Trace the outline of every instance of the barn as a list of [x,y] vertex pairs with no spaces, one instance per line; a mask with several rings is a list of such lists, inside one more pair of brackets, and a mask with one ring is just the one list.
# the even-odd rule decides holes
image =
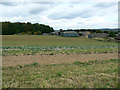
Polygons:
[[64,31],[66,32],[61,32],[61,34],[60,35],[64,37],[78,37],[79,35],[80,34],[74,31]]

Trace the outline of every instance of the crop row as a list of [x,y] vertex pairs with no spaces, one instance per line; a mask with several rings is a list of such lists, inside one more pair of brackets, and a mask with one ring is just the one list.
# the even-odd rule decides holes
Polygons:
[[4,56],[9,55],[32,55],[38,53],[42,55],[52,55],[60,53],[63,54],[69,54],[73,53],[80,54],[82,53],[83,54],[100,53],[109,53],[107,52],[111,53],[114,52],[118,52],[118,46],[116,45],[104,45],[100,46],[27,46],[11,47],[5,47],[1,48],[2,52],[3,57]]
[[118,48],[118,45],[103,45],[97,46],[99,45],[95,46],[97,45],[93,46],[89,46],[85,45],[87,46],[14,46],[4,47],[0,47],[0,49],[4,50],[2,51],[7,50],[56,50],[65,49],[63,50],[68,49],[95,49],[108,48]]

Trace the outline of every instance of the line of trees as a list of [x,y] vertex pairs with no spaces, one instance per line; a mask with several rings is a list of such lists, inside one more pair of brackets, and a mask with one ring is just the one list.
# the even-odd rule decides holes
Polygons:
[[10,35],[22,33],[20,34],[25,34],[32,35],[30,34],[39,35],[45,33],[55,32],[53,31],[55,30],[51,27],[47,25],[37,23],[31,24],[30,22],[24,23],[18,22],[12,23],[8,21],[9,22],[2,22],[2,35]]

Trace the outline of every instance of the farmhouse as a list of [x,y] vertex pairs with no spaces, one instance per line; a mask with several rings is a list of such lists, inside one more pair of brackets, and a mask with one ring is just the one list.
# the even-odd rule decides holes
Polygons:
[[66,32],[61,32],[60,35],[64,37],[78,37],[79,35],[80,34],[74,31],[64,31]]

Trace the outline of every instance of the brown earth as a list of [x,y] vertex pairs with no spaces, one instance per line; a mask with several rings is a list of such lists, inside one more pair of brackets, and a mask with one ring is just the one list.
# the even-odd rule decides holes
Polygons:
[[72,63],[76,61],[81,61],[96,60],[105,60],[114,59],[118,59],[118,53],[108,53],[104,54],[79,54],[63,55],[38,55],[40,54],[36,55],[22,56],[3,56],[2,59],[2,65],[5,66],[12,66],[21,65],[30,64],[34,62],[37,62],[42,65],[45,64],[53,64],[68,63]]

